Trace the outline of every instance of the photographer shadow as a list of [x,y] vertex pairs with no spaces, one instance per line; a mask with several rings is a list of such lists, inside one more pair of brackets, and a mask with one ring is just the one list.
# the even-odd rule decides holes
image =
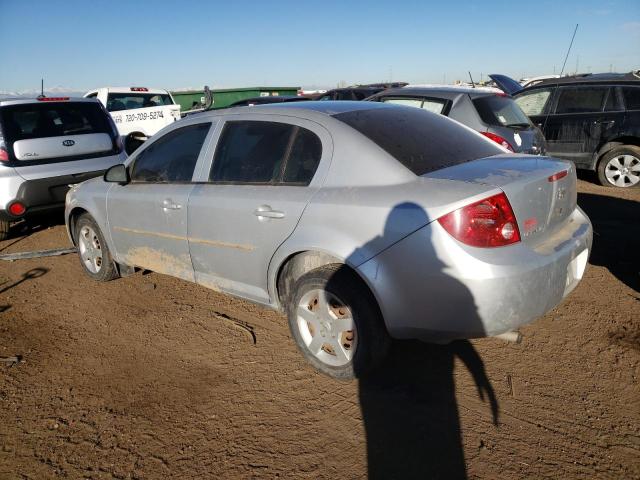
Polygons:
[[[380,368],[367,375],[356,374],[359,378],[359,398],[366,434],[369,479],[467,479],[461,427],[455,393],[454,364],[456,358],[460,359],[473,378],[480,398],[489,402],[491,420],[498,426],[499,406],[481,358],[468,340],[458,340],[446,345],[428,344],[413,340],[393,341],[389,357]],[[458,324],[462,321],[467,331],[476,332],[473,336],[482,336],[484,330],[471,292],[459,281],[444,273],[446,266],[438,257],[432,243],[427,240],[419,252],[404,252],[402,257],[407,266],[402,272],[405,280],[424,286],[424,295],[428,297],[439,317],[451,318]],[[407,202],[396,206],[388,216],[382,237],[394,238],[407,227],[407,218],[414,225],[424,225],[430,222],[426,213],[419,205]],[[429,328],[430,310],[423,311],[425,328]],[[361,258],[369,245],[363,245],[362,251],[354,251],[353,258]],[[381,237],[376,237],[368,243],[380,244]],[[420,254],[420,259],[409,256]],[[408,312],[415,307],[407,305]]]

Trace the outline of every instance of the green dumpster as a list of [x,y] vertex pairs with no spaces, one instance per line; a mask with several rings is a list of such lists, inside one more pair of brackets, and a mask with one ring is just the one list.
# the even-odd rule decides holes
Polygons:
[[[264,96],[293,95],[298,95],[299,87],[287,86],[289,87],[255,87],[220,89],[211,89],[213,100],[213,109],[226,107],[236,102],[250,98]],[[192,90],[188,91],[174,91],[170,92],[174,99],[181,107],[182,112],[197,108],[201,108],[205,100],[204,90]]]

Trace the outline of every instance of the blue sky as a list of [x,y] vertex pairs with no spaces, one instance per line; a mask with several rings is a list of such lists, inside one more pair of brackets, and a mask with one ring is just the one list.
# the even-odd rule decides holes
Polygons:
[[167,88],[253,86],[335,86],[338,82],[361,83],[393,79],[419,83],[465,80],[469,69],[477,80],[483,74],[499,72],[518,77],[559,72],[575,23],[580,25],[566,71],[588,71],[626,71],[640,67],[640,1],[512,1],[470,2],[458,0],[444,2],[408,1],[385,2],[367,1],[206,1],[34,0],[0,0],[0,91],[20,91],[37,88],[42,75],[46,85],[68,87],[79,91],[106,85],[140,85]]

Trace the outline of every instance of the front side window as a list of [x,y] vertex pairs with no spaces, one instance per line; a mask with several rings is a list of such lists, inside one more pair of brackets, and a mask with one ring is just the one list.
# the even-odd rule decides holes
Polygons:
[[640,87],[623,87],[622,89],[626,110],[640,110]]
[[537,89],[537,90],[519,95],[515,98],[515,102],[524,113],[528,116],[542,115],[545,109],[545,106],[551,94],[551,89]]
[[316,134],[302,127],[284,123],[260,121],[231,121],[226,124],[219,140],[210,174],[210,181],[221,183],[248,184],[277,184],[308,185],[317,169],[322,153],[321,141]]
[[168,105],[173,105],[171,98],[168,94],[132,93],[109,93],[107,100],[107,111],[117,111],[142,108],[153,107]]
[[608,87],[564,87],[560,89],[555,114],[580,113],[584,113],[601,112],[603,109],[603,105],[607,95]]
[[173,130],[155,141],[141,152],[135,160],[131,174],[131,182],[157,183],[186,182],[191,181],[199,154],[210,127],[210,123],[204,123],[184,127]]

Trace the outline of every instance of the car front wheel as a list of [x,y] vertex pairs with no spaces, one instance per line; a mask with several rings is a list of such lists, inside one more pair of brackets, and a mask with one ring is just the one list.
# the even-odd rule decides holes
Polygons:
[[636,187],[640,186],[640,147],[629,145],[619,147],[615,148],[606,154],[599,163],[597,171],[599,182],[604,186],[611,186],[623,188]]
[[386,357],[390,346],[390,339],[374,297],[360,278],[343,265],[329,265],[307,273],[296,282],[293,298],[288,307],[288,318],[290,329],[298,347],[308,361],[319,371],[338,379],[351,379],[362,376],[377,367]]
[[85,273],[94,280],[101,281],[108,281],[118,277],[118,272],[107,245],[101,232],[93,218],[87,214],[83,214],[76,223],[76,231],[75,235],[80,262]]

